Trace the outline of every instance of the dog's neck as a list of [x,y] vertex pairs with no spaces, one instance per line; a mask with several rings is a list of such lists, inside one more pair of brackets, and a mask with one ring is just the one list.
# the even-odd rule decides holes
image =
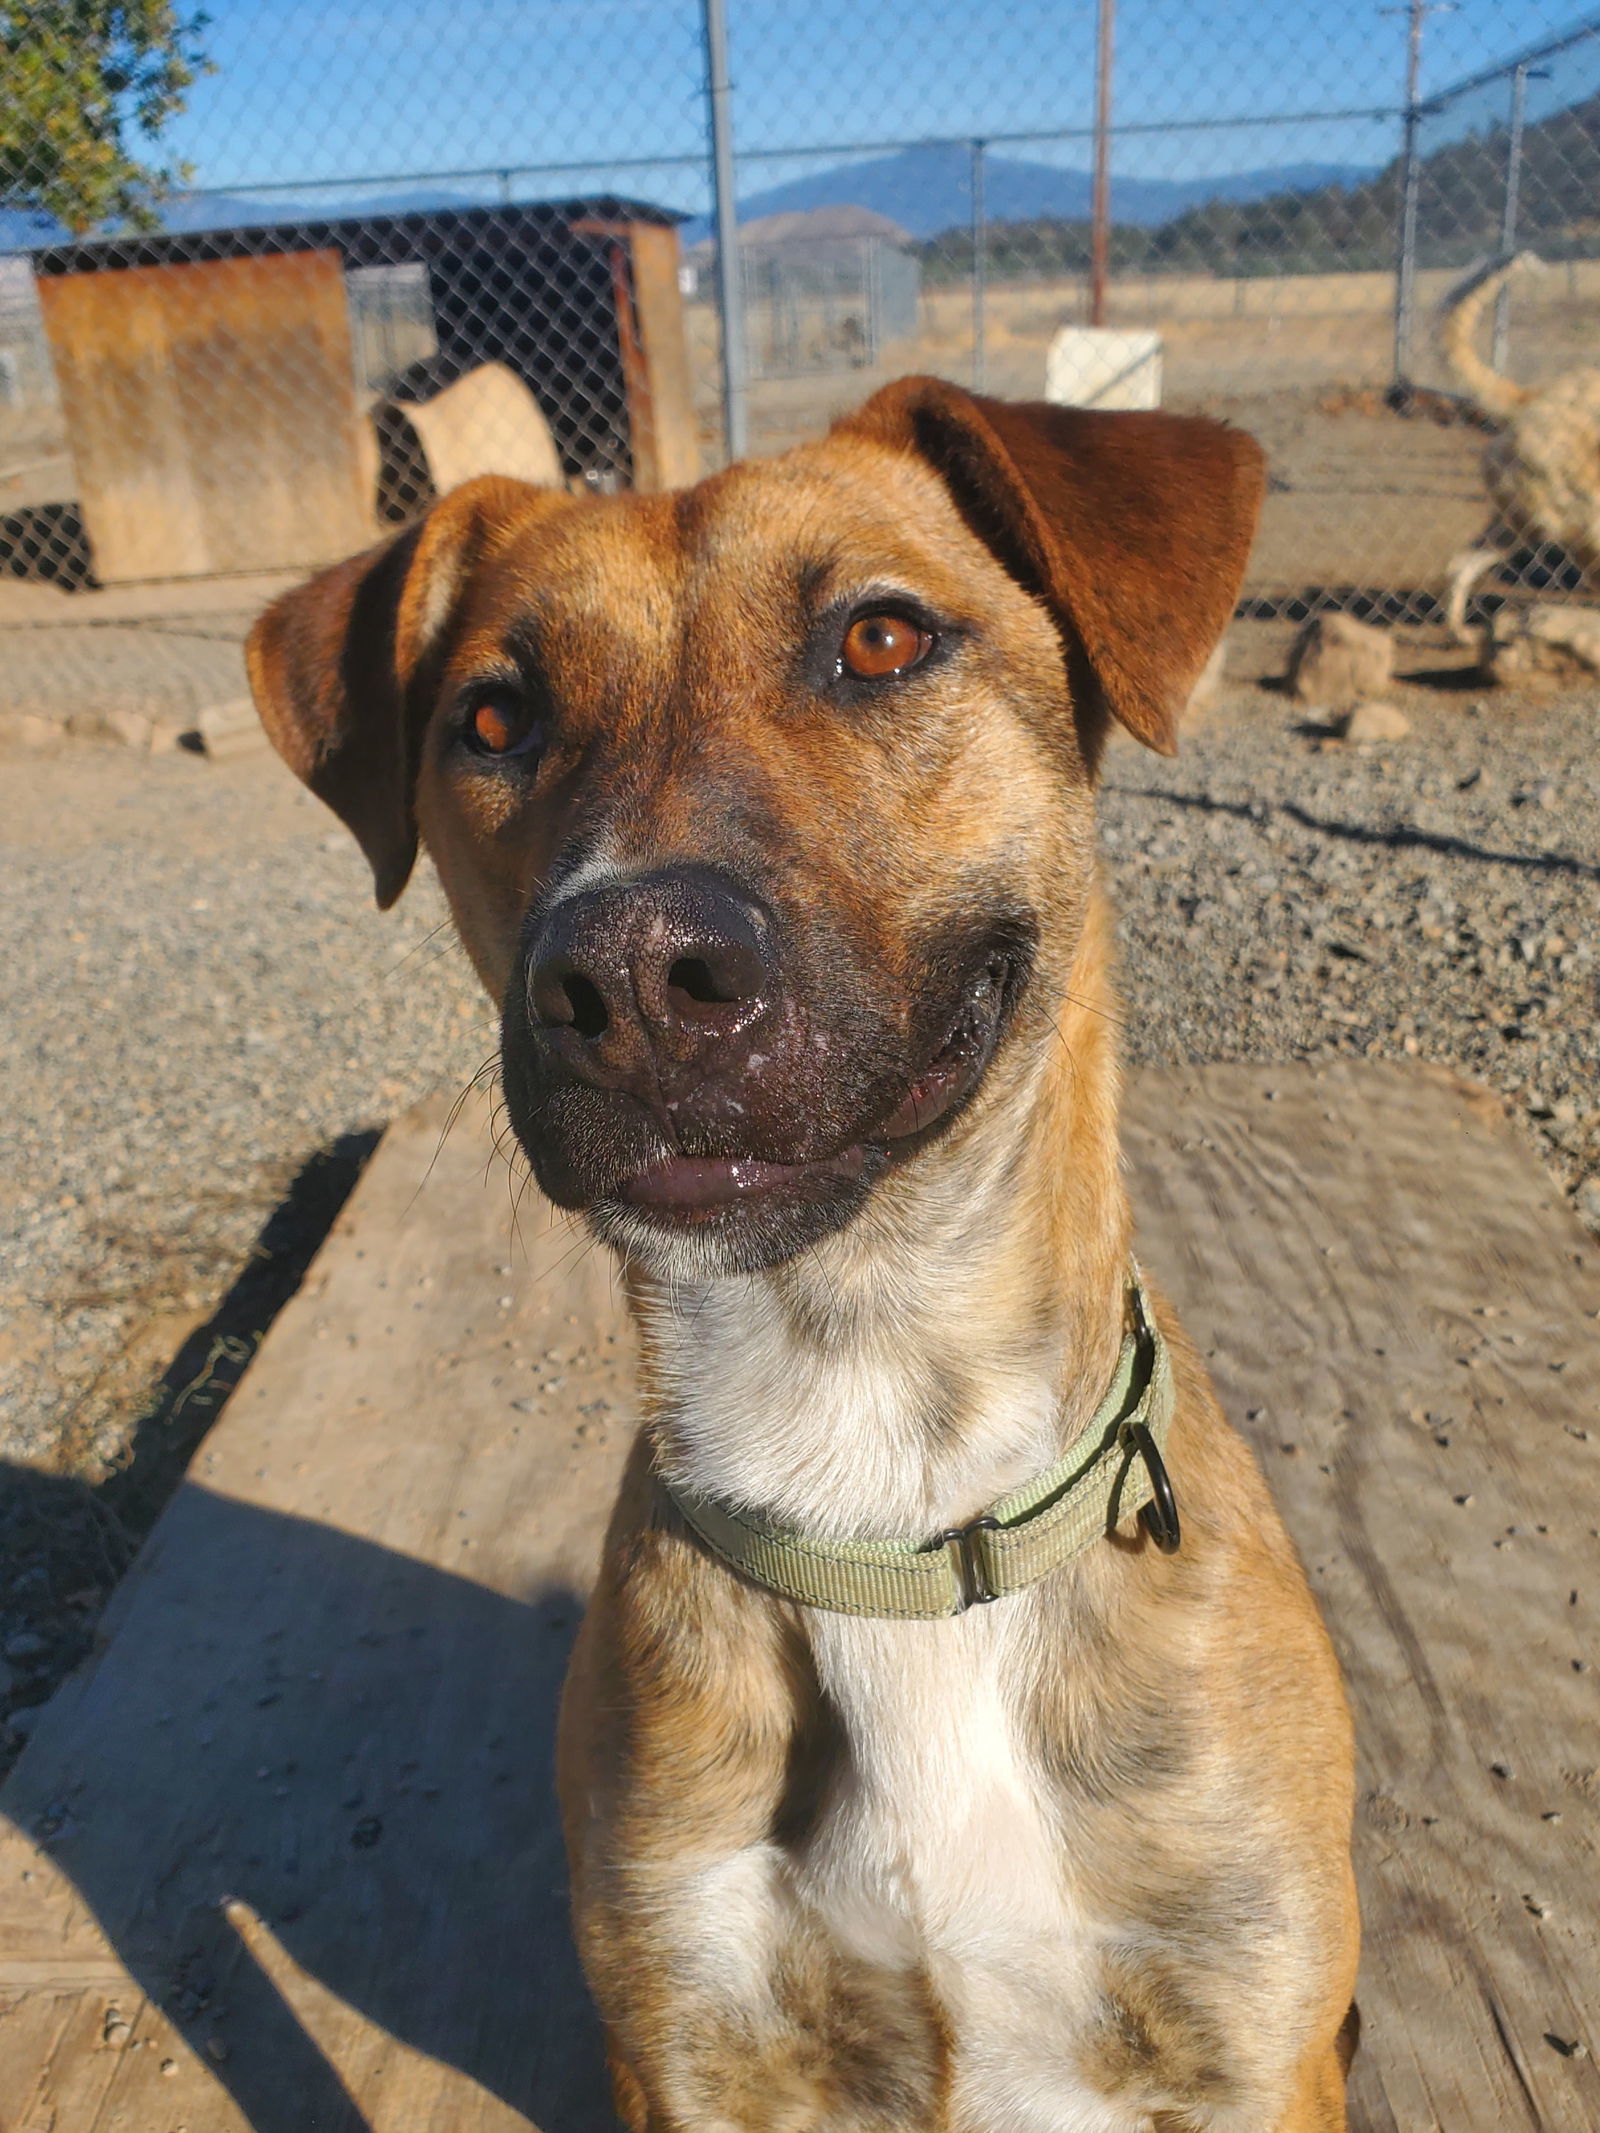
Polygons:
[[1053,1462],[1088,1421],[1108,1385],[1121,1340],[1129,1235],[1117,1140],[1117,1068],[1104,953],[1108,919],[1097,898],[1061,1000],[1024,1002],[1005,1088],[986,1095],[950,1137],[891,1178],[848,1230],[773,1271],[670,1287],[646,1278],[632,1284],[648,1410],[664,1469],[679,1483],[821,1537],[910,1537],[964,1522]]

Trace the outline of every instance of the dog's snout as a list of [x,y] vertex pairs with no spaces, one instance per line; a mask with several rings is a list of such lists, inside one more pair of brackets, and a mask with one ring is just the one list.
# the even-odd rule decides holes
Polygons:
[[533,1027],[598,1065],[622,1067],[642,1062],[645,1054],[682,1063],[704,1058],[746,1035],[772,1005],[780,985],[767,920],[759,906],[731,886],[702,872],[674,871],[637,882],[592,888],[557,904],[532,941],[526,975]]

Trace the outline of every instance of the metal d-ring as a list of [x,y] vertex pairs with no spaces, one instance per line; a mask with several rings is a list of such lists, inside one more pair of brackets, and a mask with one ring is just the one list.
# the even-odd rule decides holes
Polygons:
[[1134,1422],[1128,1428],[1129,1440],[1144,1462],[1152,1489],[1152,1499],[1140,1509],[1140,1520],[1162,1552],[1170,1554],[1177,1552],[1181,1542],[1181,1525],[1175,1496],[1167,1469],[1148,1427],[1143,1422]]

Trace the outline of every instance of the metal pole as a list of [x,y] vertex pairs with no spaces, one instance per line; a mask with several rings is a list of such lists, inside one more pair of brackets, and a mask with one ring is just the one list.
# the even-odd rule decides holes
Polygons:
[[986,381],[985,306],[987,274],[987,243],[985,189],[985,168],[986,142],[975,138],[971,143],[973,366],[974,391],[984,391]]
[[741,270],[738,241],[732,130],[732,91],[728,75],[725,0],[703,0],[715,221],[717,237],[717,274],[726,457],[730,462],[743,457],[747,448],[746,357]]
[[1408,49],[1401,166],[1401,203],[1394,324],[1393,383],[1399,387],[1409,381],[1410,348],[1415,301],[1416,234],[1419,179],[1417,144],[1420,116],[1417,106],[1423,29],[1429,0],[1408,0]]
[[[1501,253],[1510,258],[1515,248],[1519,208],[1528,63],[1523,61],[1513,69],[1510,121],[1501,234]],[[1494,309],[1491,355],[1492,368],[1505,370],[1508,354],[1510,298],[1509,287],[1501,286]]]
[[1097,65],[1091,249],[1090,324],[1097,327],[1105,325],[1110,206],[1110,138],[1115,0],[1098,0]]

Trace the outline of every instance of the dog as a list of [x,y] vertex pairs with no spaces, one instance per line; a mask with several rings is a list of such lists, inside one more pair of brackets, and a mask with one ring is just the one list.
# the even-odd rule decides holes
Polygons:
[[1472,641],[1466,626],[1467,603],[1474,588],[1508,552],[1518,547],[1561,548],[1586,575],[1600,570],[1600,368],[1576,367],[1542,388],[1523,387],[1495,370],[1477,354],[1473,338],[1483,314],[1515,274],[1540,270],[1543,263],[1531,252],[1479,268],[1452,293],[1441,314],[1440,345],[1453,373],[1480,412],[1502,425],[1483,452],[1482,473],[1497,516],[1478,543],[1453,557],[1447,569],[1446,620],[1458,642]]
[[606,2028],[617,2105],[632,2133],[1328,2133],[1343,2126],[1356,1952],[1350,1723],[1328,1637],[1263,1482],[1166,1305],[1134,1266],[1120,1164],[1108,917],[1096,881],[1093,788],[1112,722],[1161,752],[1235,602],[1264,484],[1254,441],[1206,419],[997,403],[930,378],[890,384],[820,441],[666,496],[577,499],[485,477],[444,498],[418,527],[279,600],[252,633],[249,666],[263,721],[286,760],[356,833],[387,906],[425,844],[501,1022],[504,1102],[541,1188],[620,1255],[640,1341],[643,1415],[564,1692],[558,1762],[578,1947]]

